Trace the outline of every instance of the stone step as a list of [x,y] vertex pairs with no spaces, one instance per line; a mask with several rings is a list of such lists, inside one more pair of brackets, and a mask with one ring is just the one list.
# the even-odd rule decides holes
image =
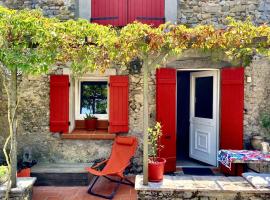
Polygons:
[[270,191],[268,188],[258,189],[254,187],[242,177],[209,176],[173,176],[165,175],[163,181],[158,183],[149,182],[149,185],[143,185],[143,175],[137,175],[135,182],[135,189],[138,194],[138,199],[154,199],[168,199],[172,200],[181,199],[201,199],[229,200],[238,199],[245,200],[250,199],[263,200],[270,199]]
[[85,163],[75,163],[77,164],[71,163],[40,163],[31,168],[31,176],[37,178],[37,181],[35,182],[35,186],[88,186],[93,176],[88,173],[85,169],[85,167],[89,167],[93,164]]

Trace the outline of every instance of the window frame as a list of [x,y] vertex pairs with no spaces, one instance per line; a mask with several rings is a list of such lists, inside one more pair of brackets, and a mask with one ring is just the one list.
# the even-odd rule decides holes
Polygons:
[[107,82],[107,114],[92,114],[95,116],[99,119],[102,120],[108,120],[109,118],[109,88],[108,84],[109,82],[109,78],[107,77],[82,77],[78,79],[77,79],[75,83],[75,120],[84,120],[85,114],[81,114],[80,112],[81,102],[81,82]]

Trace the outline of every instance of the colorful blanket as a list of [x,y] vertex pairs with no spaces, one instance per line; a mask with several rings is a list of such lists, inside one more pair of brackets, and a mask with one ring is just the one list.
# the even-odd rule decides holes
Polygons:
[[218,161],[228,168],[231,169],[231,164],[235,162],[242,163],[256,162],[257,161],[270,162],[270,154],[264,154],[260,152],[262,151],[243,150],[220,150],[218,154]]

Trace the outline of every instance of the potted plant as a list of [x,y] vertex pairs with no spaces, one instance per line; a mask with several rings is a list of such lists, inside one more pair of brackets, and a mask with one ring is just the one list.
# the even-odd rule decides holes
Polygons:
[[163,180],[164,168],[166,162],[167,161],[163,158],[158,157],[158,153],[161,149],[162,147],[159,143],[159,141],[162,135],[161,125],[158,121],[153,128],[148,128],[148,138],[149,148],[149,152],[148,173],[148,177],[150,182],[159,182]]
[[7,166],[0,166],[0,185],[5,183],[8,179],[8,170]]
[[90,131],[96,130],[97,123],[97,119],[94,115],[88,114],[87,113],[84,119],[85,121],[85,128]]
[[17,177],[30,177],[31,175],[31,167],[32,167],[37,164],[37,161],[32,159],[32,152],[31,148],[26,147],[24,150],[23,154],[21,159],[18,160],[17,169],[18,169],[17,173]]

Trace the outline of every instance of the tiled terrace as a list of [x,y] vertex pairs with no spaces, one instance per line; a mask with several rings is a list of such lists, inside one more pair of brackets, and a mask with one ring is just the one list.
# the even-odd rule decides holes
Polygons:
[[[88,187],[60,187],[46,186],[42,186],[40,187],[34,187],[33,196],[33,200],[98,200],[103,198],[101,198],[90,195],[87,193]],[[137,199],[137,197],[135,189],[131,187],[125,185],[121,185],[114,199],[117,200],[133,200]],[[109,182],[105,179],[104,180],[102,179],[95,189],[95,192],[102,192],[102,194],[110,194],[114,185],[113,183]]]

